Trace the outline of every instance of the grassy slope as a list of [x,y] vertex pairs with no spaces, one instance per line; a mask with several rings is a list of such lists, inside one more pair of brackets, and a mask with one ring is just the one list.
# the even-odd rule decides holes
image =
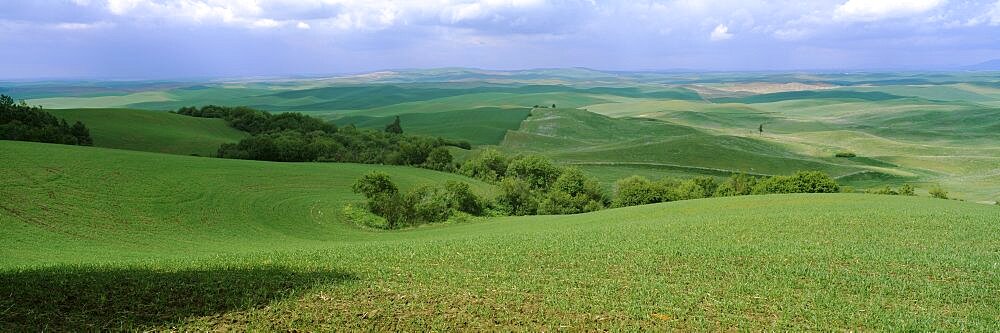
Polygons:
[[[47,237],[77,236],[51,245],[91,247],[96,244],[115,244],[116,239],[150,239],[146,244],[121,244],[157,253],[161,247],[182,244],[189,253],[209,253],[235,247],[247,250],[241,243],[262,240],[273,242],[342,239],[357,231],[340,222],[341,207],[346,203],[361,200],[349,190],[354,180],[372,169],[393,173],[402,186],[442,183],[446,180],[461,180],[473,183],[481,194],[489,194],[487,185],[457,175],[412,168],[350,164],[312,163],[295,164],[177,156],[96,148],[0,141],[2,160],[7,161],[2,170],[2,194],[5,217],[35,222],[4,230],[4,238],[13,240],[14,248],[27,249]],[[0,261],[7,264],[62,253],[66,262],[77,261],[79,253],[56,247],[49,253],[34,251],[8,253]],[[131,251],[123,248],[111,257],[128,258]]]
[[995,297],[1000,280],[995,268],[1000,236],[997,207],[923,198],[853,195],[782,195],[697,200],[612,210],[578,216],[511,218],[419,228],[400,232],[366,232],[342,224],[334,214],[339,205],[358,198],[346,191],[349,181],[370,168],[388,171],[405,186],[460,177],[410,168],[323,164],[291,164],[223,160],[66,146],[0,141],[2,194],[0,272],[0,330],[71,329],[204,329],[266,330],[296,328],[304,330],[357,329],[397,330],[500,329],[700,329],[843,330],[847,329],[1000,330],[1000,301]]
[[[980,201],[991,201],[1000,196],[997,180],[1000,175],[996,134],[1000,127],[998,108],[973,103],[949,101],[962,98],[961,94],[952,94],[956,89],[949,86],[918,87],[884,86],[888,90],[902,94],[907,89],[941,101],[912,97],[866,101],[857,99],[817,98],[809,95],[776,95],[780,97],[802,98],[765,103],[743,104],[720,104],[685,101],[643,101],[587,106],[588,110],[614,117],[639,117],[657,119],[692,127],[712,133],[739,136],[750,136],[785,148],[790,152],[838,164],[853,164],[877,167],[876,182],[866,175],[841,178],[840,182],[861,188],[909,183],[925,190],[939,183],[957,197]],[[593,173],[608,178],[630,172],[648,175],[656,171],[635,169],[610,170],[606,167],[588,167]],[[830,156],[839,151],[849,151],[864,156],[866,160],[829,160]],[[761,123],[766,134],[758,137],[755,132]],[[833,91],[837,94],[854,94],[849,91]]]
[[[473,144],[499,144],[508,130],[516,130],[524,119],[530,114],[530,108],[500,108],[490,107],[465,110],[448,111],[431,113],[411,113],[399,114],[405,133],[438,136],[453,139],[466,140]],[[393,121],[394,116],[376,117],[359,115],[340,118],[333,120],[339,125],[354,124],[359,127],[381,129]]]
[[220,119],[197,118],[163,112],[123,109],[54,109],[49,111],[55,116],[65,118],[70,122],[79,120],[85,123],[91,131],[95,146],[122,149],[179,154],[196,154],[204,156],[213,156],[221,144],[239,141],[247,134],[232,128]]
[[534,151],[549,155],[558,161],[588,165],[619,165],[631,169],[645,165],[654,168],[665,166],[690,168],[693,173],[716,172],[744,172],[764,174],[788,174],[803,170],[822,170],[837,176],[862,170],[861,165],[847,161],[832,161],[796,154],[779,145],[747,136],[715,135],[689,127],[667,122],[648,119],[611,118],[582,110],[558,109],[536,109],[517,132],[509,132],[502,146],[517,151]]

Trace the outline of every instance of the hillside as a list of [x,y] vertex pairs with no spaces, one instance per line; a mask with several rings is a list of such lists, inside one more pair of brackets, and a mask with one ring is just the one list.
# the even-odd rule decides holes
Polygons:
[[71,122],[79,120],[85,123],[90,130],[95,146],[111,148],[188,155],[214,156],[221,144],[236,142],[248,135],[244,132],[231,128],[221,119],[198,118],[179,115],[165,112],[125,109],[53,109],[48,111],[58,117],[64,118]]
[[687,176],[704,174],[724,176],[739,172],[770,175],[793,173],[800,170],[820,170],[837,177],[864,170],[865,165],[847,161],[835,161],[798,154],[781,145],[758,139],[756,135],[717,135],[692,127],[649,118],[613,118],[581,110],[569,109],[534,109],[530,117],[523,122],[520,129],[508,133],[501,147],[515,151],[530,151],[547,155],[560,162],[581,166],[608,184],[635,173],[651,176],[660,174],[667,168],[677,175]]
[[[78,330],[110,329],[157,330],[457,330],[565,329],[594,330],[726,330],[736,328],[768,330],[998,330],[1000,302],[995,295],[1000,279],[994,272],[1000,232],[998,207],[935,199],[851,194],[754,196],[696,200],[611,210],[582,215],[503,218],[431,226],[395,232],[369,232],[344,224],[336,214],[342,204],[359,199],[347,189],[355,177],[371,169],[386,171],[404,186],[464,177],[411,168],[345,164],[283,163],[211,159],[82,147],[0,141],[0,206],[0,240],[0,295],[0,330]],[[490,187],[473,181],[478,192],[491,192]]]
[[[528,117],[531,109],[525,108],[500,108],[490,107],[428,113],[404,113],[399,115],[405,133],[435,136],[439,136],[450,139],[464,140],[476,145],[483,144],[499,144],[508,130],[516,130],[524,119]],[[375,116],[358,115],[339,118],[332,121],[342,127],[351,124],[360,127],[382,130],[387,124],[392,123],[394,116],[379,117]]]

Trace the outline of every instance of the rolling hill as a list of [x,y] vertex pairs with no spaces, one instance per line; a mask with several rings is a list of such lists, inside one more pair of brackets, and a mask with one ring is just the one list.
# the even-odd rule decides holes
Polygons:
[[53,109],[48,111],[58,117],[64,118],[71,122],[80,120],[87,125],[94,140],[94,145],[100,147],[187,155],[194,154],[213,157],[221,144],[236,142],[248,135],[244,132],[231,128],[222,119],[197,118],[163,112],[128,109]]
[[[516,130],[524,119],[528,117],[530,108],[503,108],[489,107],[464,110],[446,111],[430,113],[405,113],[399,115],[405,133],[435,136],[439,136],[450,139],[465,140],[473,144],[499,144],[508,130]],[[392,123],[394,116],[385,117],[358,115],[337,118],[332,121],[340,126],[353,125],[366,128],[383,129],[387,124]]]
[[610,210],[581,215],[486,219],[390,232],[365,231],[344,223],[336,213],[342,204],[359,200],[347,187],[360,174],[373,169],[386,171],[405,187],[457,178],[471,183],[483,194],[492,187],[454,175],[412,168],[345,164],[281,163],[213,159],[83,147],[0,141],[0,220],[0,295],[0,330],[275,330],[373,329],[378,330],[559,330],[726,330],[738,327],[766,330],[849,329],[996,330],[1000,311],[995,288],[1000,282],[994,268],[1000,232],[998,207],[935,199],[852,194],[752,196],[695,200]]

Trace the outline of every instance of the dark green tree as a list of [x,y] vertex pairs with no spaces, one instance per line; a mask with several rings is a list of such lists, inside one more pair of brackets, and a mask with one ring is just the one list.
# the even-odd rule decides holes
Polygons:
[[396,116],[391,124],[388,124],[385,128],[385,132],[393,134],[402,134],[403,130],[400,123],[400,117]]
[[444,171],[454,171],[454,166],[452,163],[453,158],[447,147],[437,147],[432,150],[427,157],[425,162],[423,163],[423,167],[435,170]]

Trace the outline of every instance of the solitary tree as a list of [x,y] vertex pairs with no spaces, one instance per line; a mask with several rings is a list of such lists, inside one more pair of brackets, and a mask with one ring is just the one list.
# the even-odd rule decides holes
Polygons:
[[552,104],[552,107],[553,109],[556,108],[556,104]]
[[760,124],[758,129],[760,134],[762,135],[763,133],[763,124]]
[[401,134],[404,132],[403,131],[400,124],[400,120],[399,116],[396,116],[393,122],[385,127],[385,132],[390,133],[397,134]]

